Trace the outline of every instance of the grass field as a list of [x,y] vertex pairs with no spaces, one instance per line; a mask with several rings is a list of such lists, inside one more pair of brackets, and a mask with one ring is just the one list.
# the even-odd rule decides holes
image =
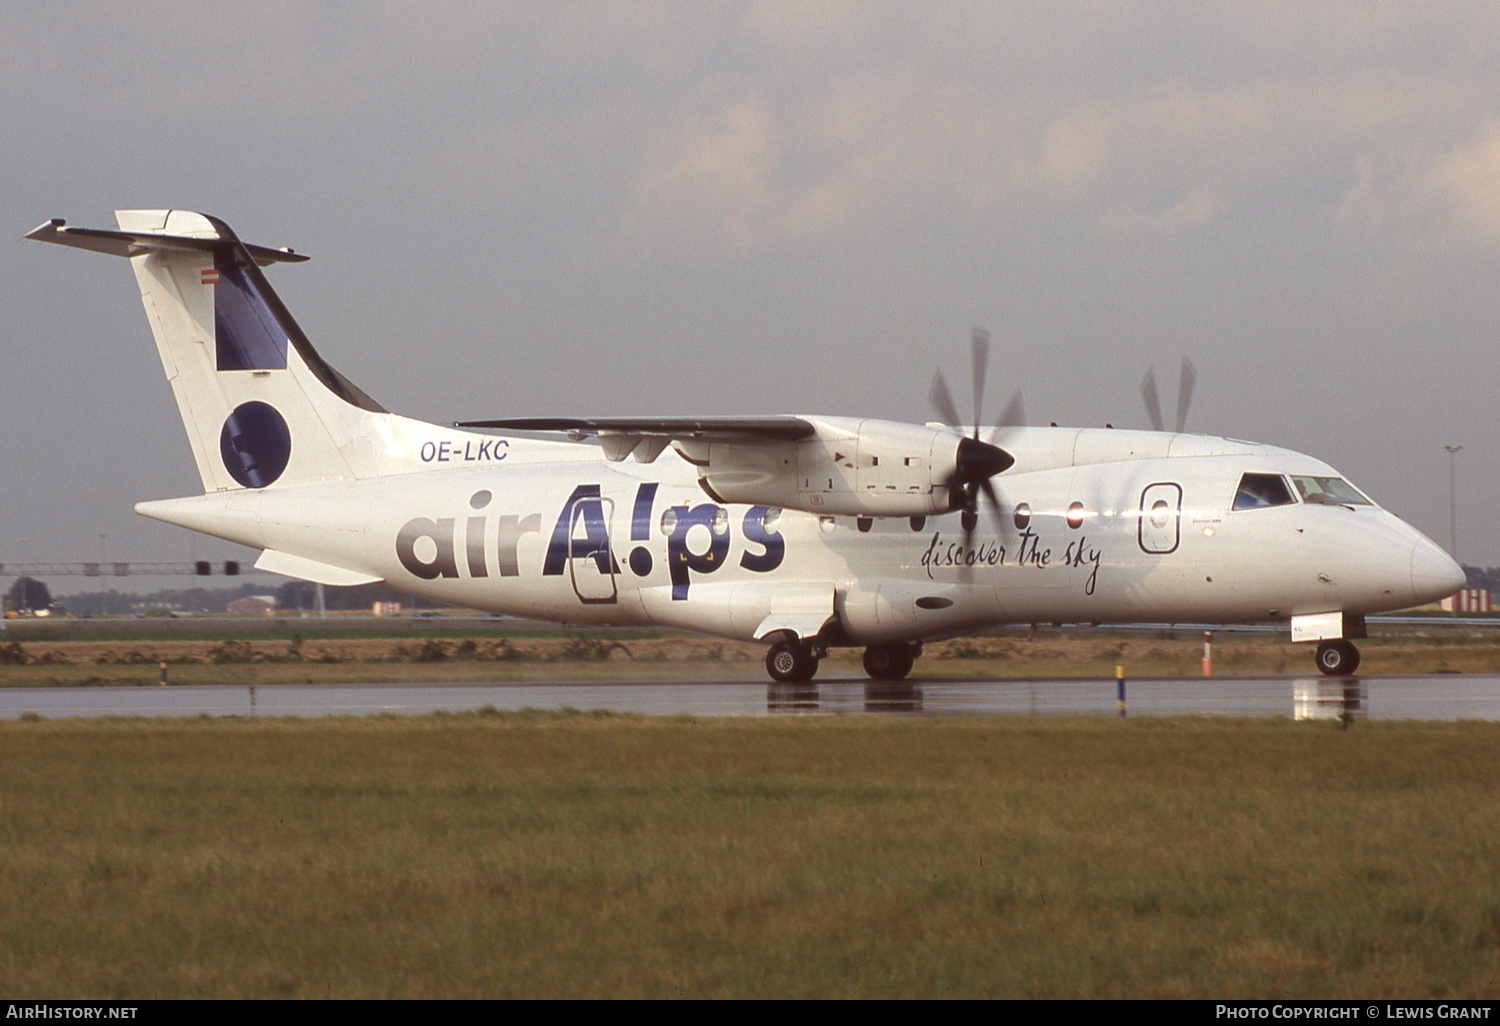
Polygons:
[[0,991],[10,995],[115,997],[816,996],[1494,997],[1500,994],[1500,725],[1362,722],[1350,730],[1276,720],[648,719],[593,714],[478,714],[412,718],[159,721],[12,721],[0,724]]

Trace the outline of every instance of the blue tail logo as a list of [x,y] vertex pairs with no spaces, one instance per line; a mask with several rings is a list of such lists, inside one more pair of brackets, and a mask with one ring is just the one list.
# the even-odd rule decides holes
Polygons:
[[291,454],[291,435],[287,422],[279,412],[265,402],[251,401],[239,405],[226,420],[221,431],[220,442],[221,459],[234,481],[248,488],[263,488],[275,482],[285,470]]

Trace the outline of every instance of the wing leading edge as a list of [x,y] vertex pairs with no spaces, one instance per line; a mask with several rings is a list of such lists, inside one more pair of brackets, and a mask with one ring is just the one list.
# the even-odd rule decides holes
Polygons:
[[596,436],[607,458],[617,462],[634,453],[639,462],[651,462],[670,442],[763,445],[798,441],[814,436],[818,431],[812,423],[794,416],[764,417],[655,418],[619,417],[582,418],[514,418],[457,422],[456,427],[518,431],[562,432],[577,440]]
[[579,438],[608,433],[679,439],[749,442],[762,441],[793,441],[812,436],[816,430],[813,424],[800,418],[789,416],[765,417],[653,418],[616,417],[586,418],[518,418],[457,422],[455,427],[513,430],[566,432]]

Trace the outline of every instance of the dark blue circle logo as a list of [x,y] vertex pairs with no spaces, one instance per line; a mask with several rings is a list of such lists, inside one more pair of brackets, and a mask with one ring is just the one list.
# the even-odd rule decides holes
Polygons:
[[276,481],[286,469],[291,451],[291,435],[285,419],[271,406],[263,402],[254,401],[242,404],[233,411],[224,423],[220,438],[221,457],[227,470],[236,482],[248,488],[262,488]]

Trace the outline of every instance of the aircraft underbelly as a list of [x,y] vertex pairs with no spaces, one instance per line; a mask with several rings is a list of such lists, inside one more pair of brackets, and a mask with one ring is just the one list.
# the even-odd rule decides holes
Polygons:
[[850,642],[863,645],[907,642],[965,632],[1001,623],[1006,620],[992,589],[981,584],[940,584],[919,579],[885,579],[850,582],[838,590],[837,607],[840,623]]

